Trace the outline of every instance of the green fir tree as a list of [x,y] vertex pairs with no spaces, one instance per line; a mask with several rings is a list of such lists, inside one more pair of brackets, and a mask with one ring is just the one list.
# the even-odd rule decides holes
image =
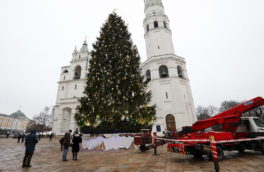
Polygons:
[[137,49],[132,40],[127,26],[120,16],[119,16],[114,12],[109,15],[107,20],[101,29],[100,34],[96,42],[93,46],[94,50],[92,50],[91,55],[92,57],[89,62],[89,72],[87,75],[87,85],[84,92],[85,96],[79,99],[80,104],[77,108],[77,114],[74,116],[79,126],[94,126],[100,124],[100,123],[114,126],[118,126],[125,121],[130,125],[151,125],[155,119],[156,110],[155,112],[156,105],[148,106],[148,105],[151,100],[151,92],[147,92],[147,85],[148,81],[144,81],[144,77],[140,75],[140,57]]

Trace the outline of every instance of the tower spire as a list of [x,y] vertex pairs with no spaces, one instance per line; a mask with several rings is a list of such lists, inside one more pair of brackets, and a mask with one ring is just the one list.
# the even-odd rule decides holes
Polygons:
[[145,5],[145,9],[146,11],[148,7],[155,6],[157,5],[163,7],[163,5],[162,0],[144,0]]
[[85,40],[81,49],[80,52],[84,52],[87,51],[88,53],[88,48],[86,38],[87,40],[87,36],[85,36]]
[[175,56],[175,53],[172,38],[172,33],[170,29],[168,16],[164,14],[164,8],[162,4],[162,0],[144,0],[145,4],[145,16],[146,16],[144,21],[145,35],[146,44],[147,56],[148,59],[152,57],[157,57],[167,55],[171,55]]

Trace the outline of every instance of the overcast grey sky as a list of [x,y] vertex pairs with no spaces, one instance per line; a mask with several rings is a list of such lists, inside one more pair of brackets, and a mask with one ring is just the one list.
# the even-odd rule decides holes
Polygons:
[[[22,111],[30,118],[37,114],[46,106],[55,105],[58,83],[61,66],[69,65],[75,45],[80,48],[86,35],[88,38],[89,50],[91,50],[91,45],[99,34],[100,28],[114,8],[117,8],[117,12],[129,25],[129,30],[135,43],[139,49],[143,62],[146,57],[143,23],[144,15],[144,5],[143,0],[0,0],[0,113],[10,114],[18,110],[20,106]],[[201,105],[206,106],[210,105],[219,106],[223,100],[235,100],[240,101],[258,96],[264,97],[264,57],[263,53],[264,47],[264,0],[163,0],[165,11],[170,20],[176,54],[185,58],[187,62],[187,67],[194,99],[195,106]]]

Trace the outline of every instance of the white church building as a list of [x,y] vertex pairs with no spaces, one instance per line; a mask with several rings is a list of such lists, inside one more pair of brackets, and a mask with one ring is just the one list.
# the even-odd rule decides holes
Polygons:
[[[187,71],[185,59],[176,55],[173,44],[171,28],[170,28],[168,16],[164,12],[164,7],[161,0],[144,0],[145,6],[145,18],[143,22],[145,31],[144,35],[146,46],[147,60],[141,64],[142,74],[150,81],[148,85],[148,91],[152,90],[152,100],[150,105],[157,104],[156,113],[157,119],[154,123],[152,131],[161,136],[165,130],[180,129],[184,126],[189,126],[196,122],[197,118]],[[53,133],[60,136],[70,129],[76,130],[78,127],[74,119],[75,109],[78,104],[77,98],[83,97],[84,96],[83,92],[85,87],[85,79],[90,57],[86,41],[85,41],[80,51],[74,50],[71,61],[69,66],[65,66],[61,68],[60,79],[58,89],[53,126]]]
[[66,131],[79,129],[75,121],[74,116],[76,112],[76,108],[79,103],[77,99],[84,96],[83,92],[86,84],[86,75],[88,71],[88,63],[91,57],[90,57],[87,44],[85,40],[81,49],[78,51],[76,46],[72,54],[72,58],[69,66],[65,66],[61,67],[60,80],[58,83],[58,88],[55,108],[54,113],[54,119],[53,123],[52,132],[58,135],[63,135]]

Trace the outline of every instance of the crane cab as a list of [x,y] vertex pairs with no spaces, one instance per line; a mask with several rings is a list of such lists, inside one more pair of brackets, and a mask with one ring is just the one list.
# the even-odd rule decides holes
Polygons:
[[257,117],[241,117],[238,128],[237,128],[236,132],[264,132],[264,122],[260,119]]

